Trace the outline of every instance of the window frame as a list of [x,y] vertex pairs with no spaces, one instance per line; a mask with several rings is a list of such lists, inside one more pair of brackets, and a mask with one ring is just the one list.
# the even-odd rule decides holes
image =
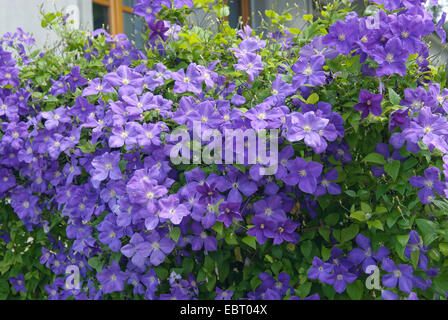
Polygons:
[[109,26],[110,30],[109,30],[112,35],[121,34],[119,33],[124,33],[123,12],[133,13],[133,8],[123,5],[122,0],[92,0],[92,2],[96,4],[101,5],[108,8],[109,18],[110,24]]
[[[242,22],[243,26],[248,25],[250,26],[251,24],[251,11],[250,0],[239,0],[239,9],[240,17],[242,17]],[[228,0],[225,0],[224,4],[228,5]],[[229,20],[227,16],[225,20]]]
[[240,0],[240,11],[242,19],[243,26],[246,25],[251,25],[251,11],[250,0]]
[[[112,35],[124,33],[123,11],[132,14],[133,14],[133,8],[123,5],[122,0],[92,0],[93,3],[103,6],[108,8],[109,18],[110,23],[109,30]],[[243,27],[245,25],[251,25],[251,11],[250,0],[239,0],[240,9],[240,15],[242,18]]]

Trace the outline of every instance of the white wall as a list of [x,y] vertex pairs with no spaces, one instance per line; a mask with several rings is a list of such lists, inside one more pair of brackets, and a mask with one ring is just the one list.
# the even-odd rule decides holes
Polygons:
[[42,4],[45,12],[55,12],[55,8],[61,11],[70,5],[74,5],[79,8],[80,24],[82,29],[90,30],[93,28],[92,5],[92,0],[0,0],[0,36],[7,32],[14,32],[18,26],[26,32],[32,33],[36,40],[36,45],[41,47],[45,44],[50,44],[54,37],[54,35],[41,27],[42,16],[40,14],[40,8]]

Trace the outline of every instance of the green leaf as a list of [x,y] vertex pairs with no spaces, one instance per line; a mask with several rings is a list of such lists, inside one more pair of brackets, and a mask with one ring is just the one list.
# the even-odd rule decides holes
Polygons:
[[303,20],[307,21],[312,22],[313,18],[313,15],[311,14],[306,14],[308,15],[304,15],[303,18],[302,16]]
[[339,218],[339,214],[337,213],[334,213],[330,214],[324,218],[325,224],[329,226],[333,226],[338,222]]
[[390,87],[388,88],[389,98],[390,102],[394,105],[399,105],[399,104],[401,100],[400,96],[391,88]]
[[383,156],[377,153],[370,153],[361,161],[366,162],[377,164],[381,164],[382,165],[386,164],[386,161]]
[[330,228],[326,227],[320,227],[318,230],[319,234],[328,242],[330,241]]
[[233,232],[230,232],[229,234],[228,232],[225,238],[225,242],[230,245],[237,245],[238,243],[236,238]]
[[222,200],[219,200],[216,204],[214,208],[214,212],[217,214],[219,214],[219,206],[224,200],[225,199],[220,199]]
[[418,164],[418,160],[414,158],[409,158],[411,159],[406,160],[403,165],[403,169],[406,171],[413,168],[414,167]]
[[448,243],[439,243],[439,248],[441,252],[444,256],[448,256]]
[[259,275],[255,276],[250,280],[250,285],[252,289],[254,289],[258,287],[262,282],[260,278],[257,276]]
[[10,290],[9,284],[7,280],[5,279],[0,279],[0,300],[6,300],[7,296],[8,297]]
[[358,224],[351,224],[349,227],[342,229],[341,234],[341,242],[346,242],[352,240],[357,235],[359,231],[359,227]]
[[99,273],[102,272],[103,267],[103,263],[101,262],[99,257],[93,257],[89,259],[88,260],[88,264],[93,268]]
[[213,8],[215,12],[218,17],[219,18],[223,18],[229,16],[230,12],[230,10],[228,6],[224,5],[217,5],[213,7]]
[[413,250],[411,253],[411,262],[414,268],[417,268],[418,263],[419,259],[420,251],[418,250]]
[[388,212],[387,208],[380,206],[379,206],[375,208],[375,212],[374,213],[379,215],[382,214],[386,213]]
[[384,167],[385,172],[391,176],[394,182],[396,180],[399,174],[401,161],[395,160],[391,162],[386,164]]
[[182,261],[183,271],[186,276],[193,271],[194,267],[194,263],[193,259],[189,258],[184,258],[183,263]]
[[283,255],[283,251],[281,246],[274,246],[272,249],[272,256],[277,259],[281,259]]
[[384,228],[382,222],[379,220],[378,219],[371,221],[367,221],[367,225],[371,228],[373,227],[380,230],[384,231]]
[[271,270],[276,274],[278,274],[282,268],[282,263],[279,261],[274,262],[271,266]]
[[206,280],[206,287],[209,292],[213,291],[215,288],[216,281],[216,277],[213,273],[212,275],[207,277]]
[[356,195],[357,195],[355,191],[351,190],[347,190],[343,192],[345,193],[351,197],[356,197]]
[[177,243],[179,239],[181,233],[181,229],[180,231],[179,227],[174,227],[170,232],[170,236],[173,240],[173,241]]
[[355,211],[350,214],[350,217],[362,222],[366,221],[367,220],[366,218],[366,214],[362,211]]
[[240,164],[235,163],[231,165],[233,165],[233,166],[243,173],[246,173],[246,169],[247,170],[245,166]]
[[326,261],[330,258],[331,254],[331,250],[330,248],[322,247],[321,254],[323,260]]
[[438,229],[437,225],[433,222],[429,220],[425,219],[416,219],[416,223],[419,229],[420,231],[421,229],[423,239],[425,243],[425,245],[428,245],[434,241],[438,237],[437,230]]
[[273,10],[265,10],[265,15],[269,18],[274,18],[278,17],[278,14]]
[[434,261],[440,261],[440,255],[439,251],[435,248],[432,248],[428,253],[429,258]]
[[446,272],[441,273],[433,279],[433,282],[436,287],[440,289],[443,293],[448,292],[448,271],[444,271]]
[[367,203],[363,202],[361,202],[361,210],[365,213],[372,213],[372,209]]
[[363,281],[357,280],[352,283],[347,284],[347,293],[352,300],[359,300],[362,298],[364,289],[364,286],[362,282]]
[[243,238],[242,241],[244,243],[251,247],[251,248],[256,249],[257,245],[256,237],[252,236],[247,236]]
[[409,240],[410,236],[411,235],[397,235],[397,239],[401,246],[404,247],[406,246]]
[[216,223],[212,228],[217,234],[218,238],[222,238],[223,236],[224,226],[222,222],[216,222]]
[[96,146],[86,141],[86,142],[81,145],[78,147],[83,153],[87,154],[94,153],[96,150]]
[[299,286],[295,291],[299,297],[304,298],[308,296],[311,290],[312,285],[310,282],[306,282],[306,283],[299,285]]
[[314,93],[310,95],[306,101],[307,104],[316,104],[319,100],[319,95],[315,93]]
[[204,266],[205,270],[209,272],[212,272],[214,270],[215,266],[215,261],[210,257],[212,256],[207,255],[206,257],[205,255]]
[[[198,273],[196,280],[199,282],[201,282],[205,281],[205,280],[207,276],[206,272],[205,272],[204,268],[201,268]],[[163,279],[167,277],[168,276],[168,272],[165,277],[158,276],[160,275],[158,273],[157,275],[159,279]],[[156,268],[156,272],[157,274],[157,270]]]
[[310,257],[312,249],[312,242],[309,240],[308,240],[301,243],[300,248],[301,251],[305,258],[306,257]]

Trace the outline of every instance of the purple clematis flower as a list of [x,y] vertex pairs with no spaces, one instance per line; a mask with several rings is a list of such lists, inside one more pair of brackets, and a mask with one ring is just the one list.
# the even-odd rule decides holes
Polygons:
[[363,119],[367,117],[369,113],[371,113],[376,116],[381,116],[382,112],[381,103],[383,98],[381,94],[373,94],[366,90],[360,90],[359,99],[360,102],[354,106],[354,109],[362,112],[361,119]]
[[255,215],[252,220],[252,224],[255,225],[247,231],[247,234],[251,236],[255,236],[259,244],[263,244],[266,242],[267,238],[267,234],[272,233],[273,233],[273,229],[275,224],[273,220],[272,219],[268,219],[264,216],[260,215]]
[[17,277],[9,277],[8,280],[13,284],[15,292],[21,292],[21,291],[26,293],[25,281],[24,276],[23,274],[18,274]]
[[309,269],[308,274],[308,278],[314,280],[318,279],[322,282],[327,283],[330,275],[334,268],[334,265],[330,264],[331,263],[324,262],[319,258],[318,257],[314,257],[312,263],[312,267]]
[[233,295],[234,291],[228,290],[223,290],[217,287],[216,286],[216,290],[217,296],[216,294],[215,300],[231,300],[231,299]]
[[325,195],[328,191],[328,194],[332,195],[336,195],[341,193],[341,187],[337,184],[330,181],[334,181],[338,179],[338,173],[336,169],[331,169],[324,174],[324,176],[319,178],[318,181],[319,184],[314,195],[318,197]]
[[404,255],[409,259],[411,259],[412,253],[412,252],[417,251],[419,251],[419,256],[418,267],[422,269],[423,270],[427,270],[428,268],[428,264],[429,260],[424,253],[428,251],[429,249],[430,248],[424,246],[423,242],[417,231],[413,230],[409,232],[409,234],[410,238],[409,238],[407,246],[405,248]]
[[442,16],[438,22],[436,28],[436,32],[439,37],[440,37],[442,45],[446,43],[446,32],[444,29],[445,22],[446,18],[446,12],[443,12]]
[[116,218],[114,214],[108,214],[104,220],[98,225],[97,229],[99,232],[98,240],[102,243],[108,245],[113,252],[118,252],[121,247],[121,239],[124,234],[123,229],[116,225]]
[[232,224],[233,219],[240,221],[242,220],[242,217],[239,211],[240,207],[240,203],[236,202],[227,202],[225,201],[220,203],[219,208],[219,215],[217,219],[217,221],[222,221],[227,228]]
[[423,43],[420,38],[421,36],[420,17],[414,16],[404,15],[400,15],[390,24],[390,28],[394,36],[398,37],[401,40],[403,48],[409,51],[409,53],[414,53],[418,52]]
[[292,84],[295,89],[297,89],[303,85],[319,86],[325,83],[326,76],[323,68],[325,61],[324,57],[320,55],[316,55],[306,59],[300,59],[292,66],[292,70],[296,73],[295,74],[292,80]]
[[389,119],[389,132],[392,132],[395,128],[399,127],[404,128],[408,125],[410,120],[409,114],[409,110],[408,108],[406,109],[400,109],[395,111],[390,114]]
[[308,163],[302,158],[299,157],[293,160],[289,160],[287,166],[289,173],[283,180],[286,184],[293,186],[298,185],[300,190],[306,193],[312,194],[316,191],[317,185],[317,180],[321,174],[323,168],[322,164],[312,161]]
[[403,134],[407,140],[417,145],[420,139],[427,145],[432,153],[436,147],[442,151],[448,151],[446,143],[442,137],[448,133],[447,121],[445,117],[437,114],[433,114],[430,107],[425,107],[420,110],[418,117],[412,119],[408,127],[403,130]]
[[151,251],[151,247],[149,243],[145,241],[141,235],[136,232],[131,238],[130,243],[126,245],[121,248],[121,253],[125,256],[132,259],[132,263],[139,267],[143,267],[147,258]]
[[92,177],[92,182],[95,188],[98,188],[100,183],[108,178],[108,177],[113,180],[118,180],[122,179],[122,174],[121,170],[119,166],[120,158],[120,152],[115,152],[109,153],[107,152],[102,155],[98,157],[95,157],[92,161],[92,165],[94,169]]
[[371,244],[370,239],[365,236],[361,234],[357,234],[355,242],[362,248],[355,248],[351,250],[348,257],[350,261],[357,265],[361,264],[363,269],[365,272],[369,266],[376,266],[378,262],[382,261],[385,258],[389,255],[389,250],[383,246],[379,248],[375,255],[372,248],[371,249]]
[[159,216],[163,218],[169,219],[173,224],[177,225],[181,223],[182,219],[186,216],[190,215],[190,212],[185,204],[180,203],[179,196],[174,194],[160,200],[159,202],[161,209]]
[[327,282],[332,285],[337,293],[341,293],[345,291],[347,284],[347,283],[351,283],[355,281],[357,278],[356,274],[351,273],[345,268],[341,266],[336,266],[333,273],[327,278]]
[[431,167],[424,170],[424,177],[419,176],[415,176],[411,177],[409,181],[412,186],[417,188],[421,188],[419,192],[418,191],[418,196],[420,200],[423,204],[430,204],[435,197],[433,190],[435,190],[437,194],[442,195],[444,194],[444,184],[440,180],[440,170],[436,167]]
[[96,276],[101,285],[103,293],[106,294],[113,292],[119,292],[124,290],[125,281],[127,280],[128,276],[126,273],[120,270],[120,267],[115,260],[110,267],[106,269],[102,269],[104,270]]
[[66,111],[67,111],[63,106],[52,111],[46,112],[42,112],[42,116],[45,120],[46,118],[45,125],[46,129],[51,130],[55,129],[58,127],[59,123],[69,123],[72,119],[67,115]]
[[159,37],[163,40],[161,41],[166,41],[168,37],[167,37],[166,33],[169,29],[170,28],[165,25],[165,20],[158,20],[157,22],[153,21],[149,21],[148,24],[149,30],[150,28],[149,40],[152,41]]
[[114,90],[112,86],[106,81],[101,82],[100,78],[97,78],[90,81],[87,88],[84,89],[82,95],[83,97],[88,96],[95,95],[99,93],[110,93],[114,92]]
[[359,28],[357,23],[338,20],[338,21],[331,26],[328,34],[324,37],[322,42],[330,47],[335,46],[338,51],[344,55],[348,55],[353,49],[354,45],[357,40],[358,36]]
[[155,266],[159,265],[164,261],[166,256],[173,250],[175,245],[174,241],[167,237],[163,236],[163,238],[157,231],[153,231],[147,239],[150,244],[150,263]]
[[195,5],[194,4],[193,0],[174,0],[174,7],[177,9],[179,9],[185,6],[189,7],[187,8],[191,8]]
[[247,72],[247,73],[249,77],[249,82],[253,82],[255,78],[259,75],[264,68],[261,56],[257,54],[249,52],[248,52],[239,59],[237,64],[233,65],[235,69]]
[[175,83],[173,91],[175,93],[183,93],[189,91],[198,94],[202,93],[202,88],[201,84],[203,80],[203,78],[195,63],[193,63],[188,66],[187,70],[181,69],[179,71],[171,73],[171,76]]
[[327,146],[327,142],[322,136],[329,122],[328,119],[317,117],[314,111],[309,111],[304,114],[295,112],[291,114],[287,119],[286,125],[288,129],[287,130],[287,139],[292,142],[304,140],[305,144],[313,149],[317,153],[321,153],[325,150]]
[[275,221],[275,227],[272,229],[265,229],[265,235],[269,238],[273,238],[273,244],[276,245],[282,243],[285,241],[290,242],[295,244],[299,242],[300,236],[294,231],[301,225],[297,222],[294,222],[288,219],[284,213],[283,216],[280,220]]
[[382,262],[382,269],[390,273],[382,277],[382,281],[384,285],[389,288],[397,287],[397,282],[400,290],[404,292],[410,293],[413,287],[413,267],[405,264],[401,264],[397,266],[392,260],[388,258],[384,258]]
[[217,249],[217,241],[216,237],[208,235],[199,222],[194,221],[191,225],[191,230],[193,234],[190,241],[192,248],[192,250],[197,251],[201,250],[203,248],[207,251],[216,251]]
[[387,42],[384,48],[378,45],[373,52],[373,57],[379,64],[377,71],[377,76],[380,77],[396,73],[404,77],[406,73],[406,68],[405,63],[409,55],[409,52],[403,48],[400,39],[394,37]]

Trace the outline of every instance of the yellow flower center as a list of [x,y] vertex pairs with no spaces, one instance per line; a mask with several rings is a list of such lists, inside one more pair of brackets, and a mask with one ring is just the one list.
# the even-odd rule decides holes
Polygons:
[[313,71],[309,65],[304,71],[303,73],[308,76],[310,76],[313,72]]
[[390,63],[394,61],[394,55],[390,53],[389,52],[386,56],[386,61]]

